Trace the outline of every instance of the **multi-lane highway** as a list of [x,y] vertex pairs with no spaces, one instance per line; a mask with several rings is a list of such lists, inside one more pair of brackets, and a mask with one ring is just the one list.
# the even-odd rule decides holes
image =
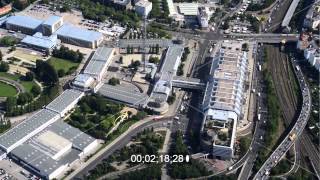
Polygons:
[[265,180],[263,179],[268,179],[270,172],[271,169],[276,166],[281,159],[295,142],[297,139],[302,133],[306,125],[310,115],[311,105],[311,100],[310,91],[298,64],[294,61],[292,61],[293,65],[295,68],[295,73],[298,79],[300,87],[302,93],[303,103],[302,108],[300,112],[300,114],[296,122],[290,131],[282,141],[280,144],[273,152],[258,171],[254,177],[254,179]]
[[[262,73],[258,68],[258,64],[262,64],[263,62],[263,53],[262,49],[258,48],[257,51],[256,61],[257,63],[255,66],[254,77],[255,77],[253,82],[256,93],[260,93],[260,96],[257,95],[255,99],[257,104],[256,107],[257,108],[256,112],[256,123],[255,130],[250,148],[249,147],[249,152],[250,152],[242,168],[238,177],[238,180],[246,180],[248,179],[250,175],[259,150],[260,146],[263,142],[263,138],[265,133],[265,126],[267,118],[267,107],[265,101],[266,103],[266,89],[263,84],[260,83],[263,78],[263,74]],[[258,120],[258,114],[260,114],[260,118]]]

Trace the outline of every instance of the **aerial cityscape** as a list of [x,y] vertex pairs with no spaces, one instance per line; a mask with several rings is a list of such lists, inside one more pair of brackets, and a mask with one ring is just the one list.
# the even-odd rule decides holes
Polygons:
[[0,5],[0,180],[105,180],[169,180],[177,179],[202,180],[320,180],[320,0],[1,0]]

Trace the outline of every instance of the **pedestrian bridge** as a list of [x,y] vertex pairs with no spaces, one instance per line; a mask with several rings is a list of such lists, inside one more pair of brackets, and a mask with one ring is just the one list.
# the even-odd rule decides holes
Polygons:
[[177,76],[173,78],[172,82],[172,86],[178,88],[192,89],[199,90],[204,90],[206,86],[206,84],[207,83],[201,82],[201,80],[196,78],[192,78],[180,77]]

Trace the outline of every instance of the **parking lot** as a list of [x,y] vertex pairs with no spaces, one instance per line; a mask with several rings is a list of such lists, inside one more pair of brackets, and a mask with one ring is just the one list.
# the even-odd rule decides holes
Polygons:
[[8,159],[4,159],[6,160],[2,160],[0,164],[0,180],[22,180],[35,179],[37,178],[29,176],[30,173],[25,170],[21,167],[19,166],[15,163]]

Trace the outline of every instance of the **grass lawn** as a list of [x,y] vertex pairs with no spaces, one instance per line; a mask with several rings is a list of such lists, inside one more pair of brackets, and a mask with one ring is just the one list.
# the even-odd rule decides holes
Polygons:
[[17,81],[20,77],[19,75],[15,75],[4,72],[0,72],[0,77],[4,77],[9,79]]
[[14,89],[16,88],[12,86],[3,82],[0,82],[0,96],[3,97],[10,97],[14,96],[18,93],[16,89]]
[[21,75],[17,75],[9,74],[4,72],[0,72],[0,77],[4,77],[12,80],[19,81],[24,87],[26,91],[31,92],[32,86],[34,85],[38,85],[33,81],[29,81],[19,80],[21,77]]
[[57,71],[61,69],[63,69],[66,73],[70,70],[74,68],[77,68],[79,64],[80,63],[75,63],[71,61],[59,58],[51,57],[48,62],[53,66],[56,70]]

